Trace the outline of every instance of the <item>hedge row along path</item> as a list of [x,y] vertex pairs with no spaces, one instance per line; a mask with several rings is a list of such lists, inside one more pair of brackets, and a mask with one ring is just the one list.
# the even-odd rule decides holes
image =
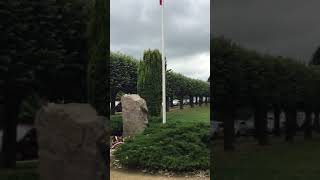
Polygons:
[[[111,114],[114,115],[115,113],[115,101],[120,99],[122,94],[134,94],[138,93],[138,88],[137,86],[138,82],[143,80],[147,77],[139,77],[138,72],[139,66],[140,61],[131,56],[126,55],[119,52],[111,52],[110,57],[110,78],[111,110]],[[198,79],[193,79],[172,71],[171,69],[167,69],[167,73],[166,77],[167,83],[166,88],[168,105],[167,106],[168,109],[173,106],[173,100],[178,99],[182,102],[183,99],[192,99],[197,97],[196,102],[190,104],[191,108],[195,104],[200,105],[204,103],[208,103],[209,99],[209,83]],[[180,104],[180,108],[183,108],[183,104]],[[155,57],[161,55],[156,53]],[[146,54],[150,53],[150,51],[146,51]],[[146,59],[150,57],[147,55]]]

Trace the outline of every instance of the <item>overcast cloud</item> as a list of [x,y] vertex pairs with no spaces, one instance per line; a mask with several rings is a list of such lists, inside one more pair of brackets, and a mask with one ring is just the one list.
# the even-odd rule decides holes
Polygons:
[[313,53],[320,44],[320,13],[319,9],[320,5],[320,0],[309,0],[305,1],[301,0],[221,0],[215,0],[212,4],[211,23],[213,23],[211,30],[214,35],[223,35],[249,48],[272,54],[292,57],[300,61],[309,61]]
[[[207,80],[210,74],[210,0],[164,0],[165,6],[165,51],[168,65],[168,69],[172,69],[176,72],[179,72],[189,77],[205,80]],[[159,4],[159,0],[111,0],[111,9],[110,7],[111,21],[110,27],[111,29],[110,39],[111,50],[121,52],[133,56],[138,59],[142,59],[144,50],[149,48],[154,49],[161,49],[161,9]]]

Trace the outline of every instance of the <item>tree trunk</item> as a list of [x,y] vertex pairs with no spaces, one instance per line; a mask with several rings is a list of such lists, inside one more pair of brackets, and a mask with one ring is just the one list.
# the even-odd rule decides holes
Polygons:
[[287,109],[286,112],[286,141],[289,142],[293,142],[294,138],[295,125],[296,119],[296,110],[294,109]]
[[255,112],[255,121],[257,124],[257,136],[259,145],[266,145],[268,144],[268,140],[267,123],[267,109],[263,107],[256,107]]
[[173,101],[173,97],[170,97],[170,107],[173,108],[174,106]]
[[312,119],[311,118],[311,114],[310,110],[306,110],[305,112],[306,116],[305,116],[304,131],[304,138],[307,139],[311,139],[312,137],[312,128],[311,123]]
[[194,106],[193,100],[193,96],[189,96],[189,103],[191,108],[195,107]]
[[254,138],[258,139],[258,134],[259,136],[258,132],[259,128],[258,130],[258,116],[259,118],[258,112],[255,108],[254,111],[254,120],[253,118],[254,122]]
[[198,105],[198,96],[195,96],[196,100],[195,98],[195,104]]
[[180,97],[180,104],[179,102],[180,106],[180,109],[183,109],[183,97]]
[[233,108],[229,108],[229,109],[226,108],[221,110],[221,116],[224,123],[224,151],[234,151],[235,147],[234,146],[234,138],[235,134],[234,123],[234,119],[233,114],[234,116],[234,110]]
[[201,95],[199,98],[199,106],[201,107],[203,103],[203,97]]
[[275,107],[274,110],[274,134],[275,136],[279,136],[281,135],[280,128],[280,114],[281,112],[279,107]]
[[205,105],[208,105],[208,97],[206,95],[205,100]]
[[111,113],[110,111],[111,115],[115,115],[115,105],[116,95],[112,94],[111,97]]
[[293,118],[292,124],[293,122],[292,126],[293,134],[295,136],[298,129],[297,118],[297,110],[293,110],[296,112],[292,112],[296,115],[294,116],[293,117]]
[[19,105],[20,105],[19,101],[12,98],[13,99],[7,99],[5,105],[5,118],[3,126],[2,148],[1,166],[4,168],[15,168],[16,164],[16,154],[17,142],[16,144],[17,132],[18,119]]
[[170,102],[169,97],[166,97],[166,112],[169,112]]
[[314,121],[313,125],[315,130],[318,132],[320,132],[319,130],[320,130],[319,114],[319,113],[317,110],[315,113]]

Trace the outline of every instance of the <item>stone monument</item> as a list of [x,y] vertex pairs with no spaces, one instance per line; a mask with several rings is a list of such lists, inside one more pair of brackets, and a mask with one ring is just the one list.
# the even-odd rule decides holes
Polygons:
[[138,95],[136,94],[129,95],[125,94],[127,95],[122,96],[121,101],[122,108],[123,126],[123,136],[131,136],[142,133],[146,127],[148,123],[148,111],[146,103],[146,101]]
[[39,153],[39,172],[41,180],[68,180],[72,179],[83,180],[104,180],[108,179],[108,158],[109,154],[103,151],[108,151],[107,142],[109,138],[107,137],[106,118],[99,116],[90,104],[77,104],[73,103],[69,104],[57,104],[49,103],[48,105],[41,108],[37,114],[36,121],[36,127],[38,135]]

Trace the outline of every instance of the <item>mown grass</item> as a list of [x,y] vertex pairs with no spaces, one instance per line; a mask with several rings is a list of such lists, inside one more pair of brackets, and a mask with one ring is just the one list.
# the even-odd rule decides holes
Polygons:
[[[209,124],[210,122],[210,105],[202,105],[201,107],[198,106],[194,106],[194,108],[190,108],[189,106],[185,106],[182,110],[178,107],[170,108],[170,110],[167,114],[167,120],[165,120],[169,123],[202,123]],[[123,127],[122,121],[122,117],[121,113],[116,113],[115,115],[111,115],[111,123],[112,135],[119,136],[122,134],[122,125]],[[160,117],[151,117],[147,120],[149,120],[149,125],[151,126],[160,122],[162,122],[162,118]]]
[[[167,122],[175,122],[179,121],[190,122],[199,122],[210,123],[209,118],[210,120],[210,105],[202,105],[201,107],[197,106],[193,107],[195,108],[190,108],[189,106],[185,106],[182,110],[178,107],[170,108],[170,110],[171,111],[167,112]],[[118,126],[120,123],[121,125],[123,124],[118,122],[121,120],[122,120],[121,113],[116,113],[116,115],[111,115],[111,121],[115,120],[114,121],[114,126]],[[154,119],[160,120],[162,118],[156,117],[151,117],[150,120],[151,121]],[[112,127],[112,122],[111,125]]]
[[207,106],[203,104],[201,107],[197,106],[193,107],[195,108],[190,108],[189,106],[183,107],[185,108],[181,110],[177,107],[170,109],[170,110],[167,114],[167,122],[175,121],[192,122],[199,122],[210,123],[210,107],[208,104]]
[[3,180],[39,180],[39,177],[37,171],[37,166],[38,162],[36,161],[28,161],[26,162],[17,162],[17,167],[14,169],[0,169],[0,179]]
[[253,138],[246,138],[237,140],[235,152],[223,152],[223,145],[221,141],[214,142],[212,146],[211,170],[211,179],[218,180],[320,180],[320,168],[319,164],[320,160],[320,138],[318,134],[313,140],[305,141],[302,136],[296,137],[296,138],[294,143],[286,143],[283,138],[271,138],[271,145],[263,147],[257,145]]

